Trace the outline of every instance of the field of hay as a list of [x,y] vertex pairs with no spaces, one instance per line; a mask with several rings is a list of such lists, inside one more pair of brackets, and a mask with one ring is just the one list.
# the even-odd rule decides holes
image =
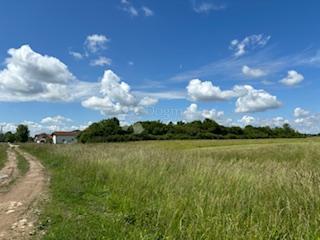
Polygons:
[[24,149],[40,158],[51,176],[50,193],[51,197],[41,216],[41,228],[46,230],[47,234],[43,239],[218,239],[316,239],[320,237],[320,139],[308,139],[248,140],[204,141],[173,141],[117,143],[85,145],[24,145]]

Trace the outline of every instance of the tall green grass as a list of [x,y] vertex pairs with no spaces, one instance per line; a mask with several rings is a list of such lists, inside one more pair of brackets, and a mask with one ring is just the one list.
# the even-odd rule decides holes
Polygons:
[[41,159],[51,175],[51,199],[41,217],[41,228],[48,230],[44,239],[316,239],[320,237],[320,143],[316,140],[306,140],[214,141],[189,141],[147,142],[116,144],[52,146],[46,145],[26,145],[24,148]]
[[4,166],[7,159],[7,154],[6,149],[7,151],[7,145],[3,144],[0,144],[0,168],[1,170]]

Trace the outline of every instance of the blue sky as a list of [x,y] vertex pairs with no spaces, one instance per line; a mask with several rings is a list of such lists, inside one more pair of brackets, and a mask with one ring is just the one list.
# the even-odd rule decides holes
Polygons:
[[92,0],[88,1],[34,0],[23,1],[13,0],[3,0],[0,9],[0,57],[2,64],[0,68],[0,123],[7,131],[19,123],[27,123],[34,132],[83,128],[91,122],[114,116],[119,117],[124,124],[139,120],[159,119],[165,122],[182,120],[189,121],[208,117],[226,125],[267,125],[276,126],[288,122],[297,129],[306,132],[320,132],[318,103],[320,63],[320,35],[318,30],[320,2],[315,0],[306,1],[198,0],[157,1],[153,0]]

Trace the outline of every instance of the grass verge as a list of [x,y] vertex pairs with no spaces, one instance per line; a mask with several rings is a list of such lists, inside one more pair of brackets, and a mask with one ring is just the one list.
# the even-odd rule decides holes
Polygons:
[[30,165],[28,161],[26,160],[24,156],[17,151],[15,151],[17,159],[17,167],[19,171],[20,175],[24,175],[29,171]]
[[1,170],[4,166],[7,159],[7,145],[3,144],[0,144],[0,168]]

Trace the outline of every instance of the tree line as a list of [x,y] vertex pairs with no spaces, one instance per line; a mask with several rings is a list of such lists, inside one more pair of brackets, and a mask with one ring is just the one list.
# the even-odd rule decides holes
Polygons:
[[109,142],[119,142],[145,140],[165,140],[200,139],[248,139],[271,138],[297,138],[306,137],[306,135],[300,133],[292,128],[289,124],[285,124],[281,127],[276,127],[272,128],[268,126],[261,127],[257,127],[249,125],[243,128],[236,126],[227,127],[219,124],[213,120],[209,119],[206,119],[202,121],[195,121],[187,123],[182,121],[175,123],[171,122],[167,124],[163,123],[160,121],[141,121],[126,127],[121,127],[118,118],[110,118],[112,119],[103,120],[92,124],[86,129],[79,134],[78,138],[79,142],[84,143]]
[[9,143],[19,142],[23,143],[28,141],[29,139],[30,132],[27,125],[18,125],[18,126],[15,133],[13,133],[10,131],[9,131],[5,133],[0,133],[0,142],[11,142]]
[[[167,124],[160,121],[141,121],[129,126],[121,127],[118,118],[111,118],[94,123],[84,130],[78,135],[78,141],[82,143],[115,142],[135,141],[144,140],[173,140],[196,139],[248,139],[271,138],[300,138],[308,136],[308,135],[300,133],[292,128],[289,124],[285,124],[281,127],[276,127],[272,128],[268,126],[258,127],[250,125],[243,127],[235,126],[227,127],[219,124],[213,120],[209,119],[206,119],[202,121],[195,121],[186,123],[181,121],[176,123],[170,122]],[[11,142],[9,143],[19,142],[23,143],[33,139],[30,138],[30,132],[27,125],[19,125],[16,129],[15,133],[9,131],[5,133],[0,133],[0,142]]]

